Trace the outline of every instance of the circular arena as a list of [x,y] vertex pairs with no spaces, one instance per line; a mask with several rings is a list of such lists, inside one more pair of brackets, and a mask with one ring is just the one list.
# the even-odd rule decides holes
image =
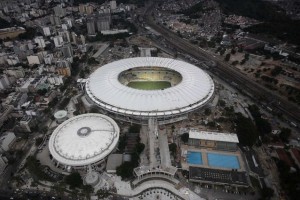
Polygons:
[[118,126],[114,120],[106,116],[101,114],[90,113],[73,117],[59,125],[53,132],[49,140],[49,150],[56,165],[66,170],[85,168],[89,165],[95,166],[100,165],[107,156],[114,150],[117,145],[120,131]]
[[139,57],[137,58],[130,58],[117,61],[107,64],[97,69],[90,77],[86,83],[86,95],[89,102],[99,107],[103,113],[109,113],[114,118],[132,122],[141,123],[145,122],[150,118],[155,118],[162,123],[169,123],[187,118],[187,114],[204,106],[213,98],[214,92],[214,83],[210,76],[202,70],[191,64],[181,61],[167,58],[149,57]]

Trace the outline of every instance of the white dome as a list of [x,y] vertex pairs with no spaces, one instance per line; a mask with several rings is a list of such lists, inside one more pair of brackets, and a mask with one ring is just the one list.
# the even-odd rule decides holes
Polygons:
[[[199,68],[191,64],[181,61],[167,58],[149,57],[140,57],[136,58],[125,59],[110,63],[103,66],[96,70],[90,77],[86,84],[86,92],[90,99],[96,104],[106,110],[122,114],[140,116],[164,116],[185,113],[193,110],[206,104],[211,98],[214,92],[214,85],[213,81],[209,75]],[[181,82],[175,86],[161,90],[142,90],[131,88],[119,82],[119,76],[122,72],[138,67],[161,67],[176,71],[182,76]]]
[[49,149],[51,154],[59,163],[64,164],[70,166],[82,166],[95,163],[101,160],[111,153],[117,145],[119,137],[119,128],[115,121],[104,115],[91,113],[89,114],[85,114],[74,117],[66,121],[57,127],[52,134],[49,141]]

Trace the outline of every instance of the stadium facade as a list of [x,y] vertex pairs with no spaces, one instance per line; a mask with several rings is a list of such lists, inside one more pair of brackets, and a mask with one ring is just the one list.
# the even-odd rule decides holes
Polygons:
[[209,75],[199,68],[191,64],[181,61],[167,58],[151,57],[139,57],[135,58],[130,58],[117,61],[107,64],[99,68],[93,73],[87,81],[85,87],[87,101],[101,109],[102,113],[108,114],[113,118],[136,123],[146,124],[149,118],[156,118],[160,124],[166,124],[182,120],[188,117],[188,114],[205,106],[213,99],[215,88],[214,83]]

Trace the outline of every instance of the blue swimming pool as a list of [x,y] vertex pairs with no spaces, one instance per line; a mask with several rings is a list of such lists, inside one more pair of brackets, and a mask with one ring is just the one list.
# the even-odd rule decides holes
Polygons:
[[207,153],[208,165],[214,167],[226,168],[233,169],[240,169],[240,166],[239,161],[237,156],[233,155],[229,155],[213,153]]
[[190,164],[194,164],[201,165],[203,164],[202,159],[202,154],[203,153],[199,152],[188,151],[187,154],[187,162]]

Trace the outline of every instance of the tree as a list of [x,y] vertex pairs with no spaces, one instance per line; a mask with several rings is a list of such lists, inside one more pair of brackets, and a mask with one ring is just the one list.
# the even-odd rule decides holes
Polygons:
[[279,135],[280,139],[284,142],[288,142],[288,140],[291,135],[291,129],[287,128],[281,128],[281,131]]
[[204,112],[205,115],[207,116],[211,114],[211,110],[208,108],[206,108]]
[[45,89],[41,89],[37,90],[37,94],[41,95],[39,96],[43,96],[47,93],[47,89],[43,88]]
[[141,143],[137,143],[135,147],[135,151],[138,155],[141,154],[141,153],[144,149],[145,148],[145,144]]
[[187,143],[189,139],[189,133],[183,133],[181,136],[181,140],[185,143]]
[[38,137],[40,138],[36,138],[35,143],[36,146],[38,146],[42,143],[43,139],[44,138]]
[[272,71],[271,69],[271,74],[272,76],[276,76],[280,74],[282,71],[282,67],[276,66]]
[[232,50],[231,48],[231,54],[233,54],[233,56],[236,52],[237,51],[233,48]]
[[173,143],[169,144],[169,149],[172,155],[175,156],[177,152],[177,147],[176,143]]
[[124,162],[123,164],[118,167],[117,166],[116,173],[119,177],[120,175],[122,179],[130,178],[133,174],[133,171],[134,167],[132,163],[130,162]]
[[235,119],[236,126],[236,130],[240,144],[246,146],[253,146],[257,140],[259,135],[258,134],[256,129],[251,119],[245,117],[241,114],[240,113],[236,114],[236,121]]
[[261,191],[261,194],[262,198],[268,200],[266,199],[271,199],[272,198],[274,194],[274,190],[273,189],[268,187],[264,187]]
[[226,102],[223,100],[221,100],[220,99],[219,104],[221,107],[225,107],[226,106]]
[[227,53],[224,60],[226,61],[229,61],[231,56],[232,55],[228,53],[228,55]]
[[134,124],[130,126],[129,129],[129,133],[139,133],[141,128],[141,126],[137,124]]
[[70,188],[75,189],[73,188],[80,187],[81,187],[83,183],[83,181],[79,173],[78,172],[74,172],[69,175],[65,177],[65,181],[69,186],[70,184]]

